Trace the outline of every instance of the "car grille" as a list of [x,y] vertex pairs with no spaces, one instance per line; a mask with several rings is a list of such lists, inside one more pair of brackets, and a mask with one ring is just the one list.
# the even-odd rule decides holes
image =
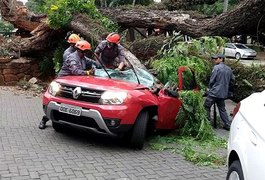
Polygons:
[[78,125],[81,125],[87,127],[94,128],[102,132],[106,132],[104,130],[100,128],[93,118],[86,117],[82,116],[76,116],[59,112],[60,111],[53,111],[53,116],[55,121],[63,120],[63,121]]
[[81,94],[77,97],[79,98],[74,98],[73,96],[73,92],[76,87],[75,86],[63,85],[61,83],[61,88],[59,92],[55,95],[58,97],[62,97],[64,98],[77,100],[82,101],[93,103],[99,104],[98,103],[100,98],[104,91],[100,90],[92,89],[81,87]]

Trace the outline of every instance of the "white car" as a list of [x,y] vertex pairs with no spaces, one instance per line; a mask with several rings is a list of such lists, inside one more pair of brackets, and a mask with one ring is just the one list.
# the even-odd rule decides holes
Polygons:
[[250,58],[252,59],[256,57],[257,56],[257,52],[254,50],[250,48],[243,44],[237,43],[227,43],[226,45],[225,43],[224,53],[226,57],[232,57],[237,59]]
[[231,126],[229,138],[228,143],[228,157],[227,155],[228,167],[227,180],[265,180],[265,90],[259,93],[255,93],[246,98],[239,103],[234,110],[234,117]]

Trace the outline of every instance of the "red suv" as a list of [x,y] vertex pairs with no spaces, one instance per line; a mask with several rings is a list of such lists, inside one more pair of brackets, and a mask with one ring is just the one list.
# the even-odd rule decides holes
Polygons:
[[[143,148],[146,132],[150,129],[165,129],[170,130],[176,128],[175,120],[182,103],[178,96],[177,91],[172,91],[169,87],[165,87],[157,91],[153,89],[155,82],[153,76],[146,71],[141,69],[136,68],[120,72],[109,69],[95,69],[95,76],[66,76],[55,79],[50,85],[43,97],[43,109],[48,118],[52,120],[53,127],[56,131],[60,131],[66,125],[87,129],[97,133],[105,134],[113,136],[129,135],[130,139],[130,145],[134,148],[139,149]],[[182,73],[188,69],[182,66],[178,71],[179,82],[178,87],[179,91],[183,88]]]

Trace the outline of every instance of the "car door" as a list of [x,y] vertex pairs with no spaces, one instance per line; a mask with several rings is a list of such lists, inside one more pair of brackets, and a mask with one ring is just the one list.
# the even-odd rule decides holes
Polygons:
[[225,44],[224,51],[224,55],[226,56],[230,56],[231,52],[230,48],[230,44]]
[[242,110],[242,114],[245,119],[247,123],[248,127],[244,133],[246,133],[246,136],[245,143],[242,148],[245,148],[244,154],[246,169],[247,172],[245,172],[246,176],[247,176],[246,179],[251,179],[260,180],[264,179],[265,175],[264,169],[265,155],[264,156],[265,148],[265,133],[264,131],[265,123],[264,119],[265,115],[265,91],[264,91],[256,95],[252,96],[249,102],[246,103],[250,105],[248,105]]
[[231,44],[229,48],[230,50],[229,56],[231,57],[235,57],[236,53],[237,53],[237,49],[235,45],[233,44]]
[[232,57],[234,57],[234,52],[233,52],[235,48],[231,43],[227,43],[229,44],[226,44],[225,49],[225,56]]
[[175,124],[176,117],[181,107],[182,103],[181,99],[178,96],[178,92],[184,90],[198,90],[197,81],[196,83],[194,71],[187,67],[183,66],[182,66],[178,68],[178,81],[177,88],[173,86],[172,92],[169,92],[170,88],[168,89],[162,89],[159,93],[158,102],[159,100],[158,111],[158,118],[159,120],[156,125],[156,128],[161,129],[172,129],[176,128],[176,122]]

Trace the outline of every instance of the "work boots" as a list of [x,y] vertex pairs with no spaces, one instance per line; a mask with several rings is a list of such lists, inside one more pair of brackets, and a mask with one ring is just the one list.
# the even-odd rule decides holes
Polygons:
[[49,119],[45,116],[44,115],[39,125],[39,129],[45,129],[46,127],[46,123]]

